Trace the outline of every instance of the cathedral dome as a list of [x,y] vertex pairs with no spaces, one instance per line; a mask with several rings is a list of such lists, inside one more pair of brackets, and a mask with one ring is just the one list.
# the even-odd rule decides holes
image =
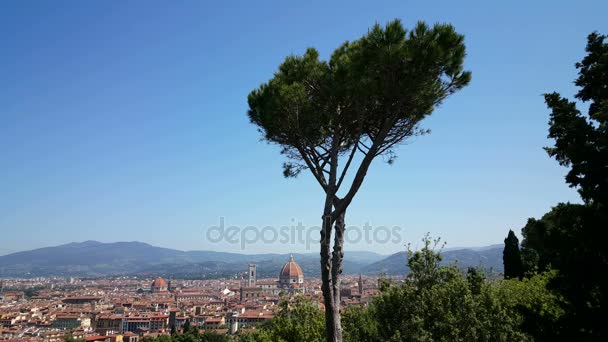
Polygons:
[[299,284],[303,283],[303,279],[304,277],[303,272],[301,268],[294,260],[293,255],[291,255],[289,260],[282,268],[280,272],[279,279],[280,277],[280,283],[285,284]]
[[152,290],[155,291],[166,291],[168,287],[167,283],[162,277],[158,277],[158,278],[154,280],[151,286]]

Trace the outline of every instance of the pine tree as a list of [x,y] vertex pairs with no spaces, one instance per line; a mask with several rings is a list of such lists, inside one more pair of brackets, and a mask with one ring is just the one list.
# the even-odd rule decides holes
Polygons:
[[288,158],[283,165],[284,177],[295,177],[306,169],[310,171],[324,192],[322,222],[320,231],[321,287],[325,307],[326,337],[328,342],[342,341],[340,286],[343,265],[346,211],[359,191],[374,160],[382,159],[390,164],[395,161],[397,146],[428,132],[421,124],[444,100],[467,85],[472,74],[464,69],[465,46],[463,37],[449,24],[436,24],[431,27],[420,21],[412,30],[406,30],[398,19],[383,27],[377,24],[359,39],[342,44],[333,52],[328,60],[322,60],[318,51],[310,47],[303,55],[287,57],[270,80],[251,92],[248,97],[249,119],[260,131],[267,142],[280,145],[282,154]]
[[509,230],[508,237],[504,240],[505,246],[503,252],[504,276],[505,279],[518,278],[522,279],[523,275],[523,266],[520,252],[519,243],[518,239],[512,230]]

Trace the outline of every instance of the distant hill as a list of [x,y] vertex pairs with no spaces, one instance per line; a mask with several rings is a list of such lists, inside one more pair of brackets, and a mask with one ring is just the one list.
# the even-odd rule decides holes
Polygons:
[[[257,262],[259,276],[277,276],[281,267],[289,260],[289,255],[272,253],[251,255],[225,252],[203,251],[183,251],[153,246],[142,242],[125,242],[105,243],[94,241],[86,241],[78,243],[70,243],[58,246],[37,249],[0,256],[0,276],[26,277],[45,276],[99,276],[133,274],[157,274],[196,278],[237,276],[246,271],[248,262]],[[356,273],[365,265],[381,260],[384,256],[371,252],[346,251],[345,272]],[[319,274],[319,264],[318,253],[293,254],[305,273],[314,276]]]
[[[288,254],[271,253],[250,255],[237,253],[206,251],[184,251],[153,246],[142,242],[126,242],[104,243],[93,240],[31,250],[0,256],[0,277],[74,276],[89,277],[121,275],[161,275],[195,279],[225,277],[240,277],[246,275],[247,263],[254,262],[258,264],[258,273],[260,277],[276,277],[280,269],[289,258]],[[345,251],[344,274],[355,274],[360,272],[368,274],[405,274],[407,270],[404,253],[398,253],[387,257],[373,252],[361,251]],[[502,246],[485,248],[451,250],[444,253],[445,262],[456,260],[467,266],[476,266],[480,264],[502,271]],[[307,276],[320,276],[319,254],[315,253],[293,254],[296,260]]]
[[[455,264],[460,268],[464,269],[471,267],[483,266],[487,271],[499,272],[503,272],[503,264],[502,257],[503,245],[495,245],[486,247],[459,249],[453,249],[442,252],[442,265]],[[407,265],[407,256],[406,252],[399,252],[379,261],[363,267],[361,270],[362,274],[377,275],[382,273],[388,275],[403,275],[409,272]]]

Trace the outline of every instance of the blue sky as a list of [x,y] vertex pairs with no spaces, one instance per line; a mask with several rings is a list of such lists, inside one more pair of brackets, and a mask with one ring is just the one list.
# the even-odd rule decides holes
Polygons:
[[[539,217],[559,201],[578,201],[578,195],[563,182],[565,170],[545,154],[548,115],[541,94],[556,90],[568,96],[574,95],[575,62],[583,58],[586,35],[593,31],[608,32],[607,1],[427,1],[202,2],[120,1],[1,1],[0,9],[0,254],[75,241],[141,241],[172,248],[226,250],[246,253],[304,251],[303,244],[251,244],[242,250],[240,245],[208,242],[204,232],[223,217],[227,225],[279,227],[301,221],[306,228],[319,224],[323,195],[308,173],[292,181],[281,176],[282,159],[276,146],[266,145],[246,117],[246,94],[269,78],[286,55],[299,54],[312,45],[326,58],[342,41],[356,39],[375,23],[400,18],[407,28],[419,21],[452,23],[466,38],[467,52],[466,67],[474,73],[471,85],[448,100],[423,124],[433,132],[399,149],[395,165],[376,162],[348,212],[349,225],[401,226],[404,241],[418,241],[426,231],[441,237],[451,246],[476,246],[501,243],[510,228],[519,231],[528,217]],[[403,249],[403,243],[383,244],[352,243],[345,248],[389,253]]]

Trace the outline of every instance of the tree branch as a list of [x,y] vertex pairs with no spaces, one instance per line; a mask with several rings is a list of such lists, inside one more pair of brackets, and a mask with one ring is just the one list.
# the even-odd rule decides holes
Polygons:
[[305,163],[311,171],[311,172],[325,192],[329,191],[328,190],[328,185],[324,176],[323,173],[318,171],[318,165],[317,165],[311,161],[307,154],[305,150],[299,146],[296,147]]
[[335,220],[340,214],[344,212],[361,186],[371,163],[375,157],[377,151],[387,135],[394,122],[394,118],[387,118],[379,131],[375,141],[373,141],[372,145],[359,166],[350,188],[348,192],[340,202],[339,204],[332,213],[332,219]]
[[336,186],[337,190],[339,189],[346,175],[347,171],[349,167],[358,148],[358,143],[359,145],[358,139],[357,141],[353,147],[351,152],[345,165],[339,178]]

